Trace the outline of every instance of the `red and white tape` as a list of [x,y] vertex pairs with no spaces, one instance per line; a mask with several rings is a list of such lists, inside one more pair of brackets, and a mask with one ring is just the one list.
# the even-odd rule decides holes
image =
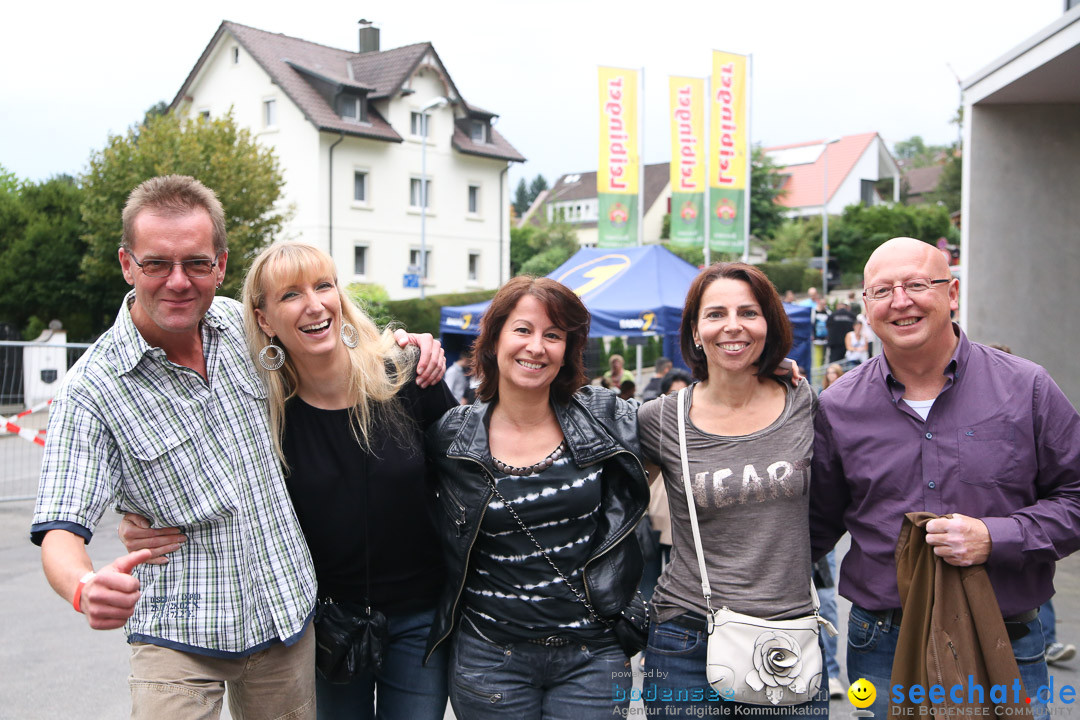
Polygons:
[[51,399],[3,420],[2,430],[8,433],[17,435],[29,441],[44,447],[44,438],[45,430],[37,430],[21,427],[14,421],[31,414],[45,409],[52,403]]

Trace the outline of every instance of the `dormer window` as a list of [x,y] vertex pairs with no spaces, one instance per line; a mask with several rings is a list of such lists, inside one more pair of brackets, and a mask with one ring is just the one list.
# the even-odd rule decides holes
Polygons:
[[365,120],[364,105],[363,99],[354,95],[344,94],[338,98],[338,110],[341,117],[347,120],[355,122],[361,122]]
[[469,128],[470,137],[473,142],[484,143],[488,142],[488,132],[487,125],[484,121],[478,120],[471,120]]

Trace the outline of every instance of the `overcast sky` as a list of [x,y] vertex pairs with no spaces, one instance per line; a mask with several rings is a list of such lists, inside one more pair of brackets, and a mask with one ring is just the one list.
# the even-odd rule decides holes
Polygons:
[[645,68],[645,162],[669,160],[667,76],[706,76],[714,49],[753,54],[752,139],[756,144],[775,145],[877,130],[889,144],[918,134],[930,143],[945,144],[958,138],[950,122],[960,101],[957,79],[969,77],[1063,14],[1064,0],[802,0],[671,0],[659,1],[527,0],[397,0],[393,2],[198,0],[171,2],[7,2],[0,18],[0,164],[21,177],[38,180],[60,173],[79,174],[90,155],[160,100],[171,100],[223,19],[351,50],[357,47],[357,19],[366,18],[380,26],[382,49],[431,40],[465,100],[500,115],[497,128],[529,161],[511,169],[511,183],[541,173],[551,182],[562,173],[594,170],[597,163],[597,65]]

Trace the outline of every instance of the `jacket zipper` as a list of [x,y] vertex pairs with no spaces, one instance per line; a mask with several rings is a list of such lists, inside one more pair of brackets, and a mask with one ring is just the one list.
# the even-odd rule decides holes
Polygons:
[[[605,549],[587,560],[582,567],[582,583],[587,597],[592,604],[592,599],[585,573],[588,566],[605,555],[616,547],[625,537],[633,532],[647,512],[648,505],[646,505],[638,516],[635,522],[629,523],[627,528],[608,544]],[[620,454],[626,454],[631,456],[647,482],[648,477],[640,461],[634,454],[624,449],[618,449],[592,462],[589,466],[604,462],[613,457]]]
[[[477,522],[475,530],[469,542],[465,563],[460,582],[451,611],[451,620],[450,629],[432,646],[432,652],[450,636],[456,623],[456,614],[460,599],[467,577],[471,554],[483,520],[490,501],[493,496],[493,492],[489,491],[483,503],[481,513]],[[494,479],[483,464],[469,457],[447,455],[449,459],[464,460],[477,464],[494,483]]]

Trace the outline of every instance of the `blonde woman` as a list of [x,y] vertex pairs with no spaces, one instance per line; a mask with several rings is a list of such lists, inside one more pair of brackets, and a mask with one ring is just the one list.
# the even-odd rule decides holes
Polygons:
[[423,665],[423,652],[445,573],[431,513],[435,493],[423,458],[423,430],[457,404],[442,381],[422,389],[414,381],[416,353],[401,351],[389,329],[382,332],[340,289],[332,259],[316,247],[298,243],[278,243],[264,250],[253,263],[245,281],[242,300],[248,344],[265,385],[276,450],[286,470],[286,483],[315,564],[320,602],[368,607],[386,617],[386,635],[381,667],[369,669],[347,684],[333,684],[320,673],[316,680],[318,718],[375,718],[376,687],[379,717],[442,719],[447,696],[445,651]]

